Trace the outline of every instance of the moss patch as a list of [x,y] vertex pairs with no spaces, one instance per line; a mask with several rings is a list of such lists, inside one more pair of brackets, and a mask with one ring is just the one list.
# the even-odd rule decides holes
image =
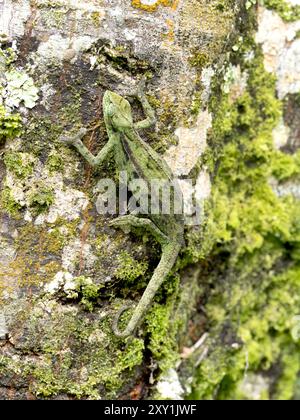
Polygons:
[[47,398],[66,393],[73,398],[84,399],[100,399],[100,393],[104,393],[107,399],[116,397],[116,393],[124,382],[128,383],[135,372],[135,366],[140,365],[143,359],[144,345],[143,340],[135,338],[129,341],[125,345],[110,335],[110,326],[106,321],[98,322],[79,312],[73,307],[60,306],[57,302],[44,300],[43,304],[38,306],[29,313],[25,314],[19,311],[19,332],[22,336],[24,330],[21,328],[26,328],[26,335],[21,345],[24,352],[34,355],[36,351],[41,352],[41,356],[33,362],[25,358],[19,359],[13,359],[6,357],[0,357],[0,375],[13,376],[22,370],[25,378],[30,379],[30,392],[40,398]]
[[48,159],[46,163],[47,168],[48,168],[50,173],[52,174],[56,172],[60,172],[63,170],[64,166],[64,160],[61,154],[60,154],[53,152],[52,152]]
[[300,19],[300,6],[298,5],[291,5],[291,4],[284,0],[262,0],[262,4],[269,9],[276,11],[282,18],[284,20],[288,22],[294,22]]
[[119,262],[119,267],[116,273],[116,278],[121,280],[129,284],[134,282],[137,278],[145,275],[147,271],[148,267],[147,262],[143,261],[140,262],[136,260],[127,252],[123,251],[118,258]]
[[[299,154],[289,156],[274,149],[272,131],[276,126],[282,113],[282,103],[276,98],[275,85],[277,80],[264,70],[262,55],[257,50],[255,60],[241,64],[249,75],[247,91],[233,104],[224,93],[220,101],[216,94],[211,106],[215,116],[210,144],[219,163],[214,179],[211,202],[208,210],[208,221],[202,237],[202,245],[197,245],[196,236],[191,236],[190,249],[192,260],[210,255],[211,267],[209,277],[210,290],[205,307],[210,327],[210,352],[199,368],[194,385],[193,397],[199,399],[228,399],[251,398],[243,389],[242,383],[245,379],[245,372],[262,375],[267,381],[270,376],[274,382],[261,398],[292,399],[299,366],[299,344],[291,335],[291,320],[299,312],[300,300],[298,293],[300,268],[299,263],[300,232],[299,201],[291,196],[278,198],[270,186],[270,178],[275,177],[280,181],[299,176]],[[271,372],[278,371],[275,379]]]
[[54,202],[54,193],[53,189],[42,186],[40,186],[34,191],[30,197],[30,207],[33,212],[37,215],[46,212],[49,208]]
[[5,153],[4,162],[8,170],[12,172],[17,178],[22,179],[26,179],[32,174],[34,166],[34,159],[29,154],[18,152],[12,152]]
[[11,188],[5,187],[1,194],[1,200],[0,207],[5,211],[11,216],[17,217],[18,214],[22,207],[18,202],[16,202],[10,189]]
[[6,109],[1,105],[0,106],[0,144],[4,142],[6,139],[10,139],[19,136],[21,133],[22,125],[22,121],[20,115],[15,113],[13,114],[8,113]]

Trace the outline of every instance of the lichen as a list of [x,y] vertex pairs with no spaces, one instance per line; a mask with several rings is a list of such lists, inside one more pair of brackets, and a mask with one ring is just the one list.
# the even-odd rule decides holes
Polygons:
[[153,0],[153,4],[144,4],[142,0],[131,0],[131,6],[146,11],[151,12],[156,11],[159,6],[169,7],[175,10],[176,9],[178,4],[178,0]]
[[32,109],[36,104],[39,98],[38,93],[38,88],[34,84],[33,79],[24,72],[19,71],[15,70],[9,70],[5,75],[6,79],[6,83],[5,90],[3,95],[5,98],[5,102],[8,107],[14,108],[18,108],[22,103],[27,108]]

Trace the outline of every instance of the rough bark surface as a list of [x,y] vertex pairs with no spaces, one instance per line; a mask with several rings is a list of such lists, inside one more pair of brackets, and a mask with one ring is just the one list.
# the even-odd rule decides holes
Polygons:
[[[0,399],[66,398],[71,399],[161,398],[166,399],[290,399],[299,397],[300,220],[299,216],[300,136],[299,127],[300,93],[300,5],[298,0],[146,0],[0,0],[0,181],[1,185],[0,232]],[[107,89],[124,94],[131,93],[145,74],[148,78],[147,97],[157,113],[156,130],[145,130],[142,137],[165,158],[176,175],[181,178],[185,196],[191,195],[203,209],[201,226],[186,226],[186,243],[175,268],[159,292],[151,309],[134,337],[122,341],[112,334],[111,323],[123,303],[138,302],[160,258],[160,249],[152,239],[128,235],[109,227],[110,218],[96,212],[97,184],[100,178],[116,177],[113,158],[95,172],[85,164],[77,153],[58,142],[61,135],[85,125],[89,130],[84,142],[94,154],[106,143],[107,137],[102,116],[102,96]],[[137,101],[134,105],[136,119],[143,117]]]

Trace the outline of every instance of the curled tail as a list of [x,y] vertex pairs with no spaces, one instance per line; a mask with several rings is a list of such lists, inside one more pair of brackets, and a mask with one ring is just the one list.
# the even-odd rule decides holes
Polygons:
[[128,306],[121,309],[114,322],[112,328],[114,333],[117,337],[124,338],[132,334],[139,323],[148,309],[155,295],[162,284],[173,267],[175,263],[181,247],[180,243],[172,242],[163,248],[161,260],[154,273],[140,301],[135,309],[133,314],[125,330],[120,331],[118,327],[119,320],[122,313],[128,309]]

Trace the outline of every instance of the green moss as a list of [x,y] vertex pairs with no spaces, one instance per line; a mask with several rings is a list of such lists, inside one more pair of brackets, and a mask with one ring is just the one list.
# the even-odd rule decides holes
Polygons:
[[0,106],[0,143],[3,143],[6,139],[10,139],[19,136],[21,133],[22,126],[22,122],[21,118],[19,114],[9,114],[6,110],[1,104]]
[[298,353],[299,349],[294,347],[291,352],[286,352],[281,361],[282,367],[281,378],[276,388],[276,400],[292,400],[295,394],[295,390],[298,379],[300,368],[300,361]]
[[268,8],[268,9],[275,10],[282,18],[283,19],[288,22],[294,22],[300,19],[300,6],[298,5],[294,5],[294,6],[290,4],[285,0],[262,0],[262,4]]
[[274,160],[275,164],[273,170],[273,174],[278,180],[282,181],[296,177],[300,176],[300,151],[298,151],[293,155],[289,155],[282,152],[278,151],[274,153]]
[[11,188],[5,187],[1,194],[1,201],[0,205],[2,209],[7,212],[10,216],[14,216],[14,217],[18,216],[18,214],[22,207],[18,202],[16,202],[10,189]]
[[35,191],[34,191],[30,197],[30,207],[34,213],[38,215],[39,214],[46,212],[49,208],[54,202],[54,198],[55,200],[53,189],[42,186]]
[[11,152],[6,153],[4,157],[4,162],[8,170],[12,172],[17,178],[22,179],[26,179],[32,174],[34,166],[34,161],[31,156],[25,153],[11,151]]
[[133,258],[127,251],[123,251],[118,258],[119,266],[115,275],[117,279],[119,279],[130,284],[134,282],[138,278],[145,275],[148,269],[148,263],[144,261],[138,261]]
[[128,344],[124,353],[122,352],[119,353],[119,358],[118,363],[120,366],[122,370],[124,370],[129,369],[130,370],[137,366],[141,365],[141,364],[143,360],[143,352],[145,348],[144,342],[140,339],[134,338]]
[[[25,128],[22,137],[24,150],[38,157],[44,155],[47,151],[48,154],[53,153],[52,149],[54,145],[63,149],[63,146],[59,142],[58,138],[62,134],[63,130],[61,126],[54,123],[48,118],[46,117],[31,115]],[[67,152],[64,152],[64,156],[65,156]]]
[[71,309],[67,309],[53,301],[45,301],[44,305],[51,305],[51,317],[39,309],[33,310],[26,316],[25,325],[27,329],[26,340],[23,344],[23,348],[33,352],[38,349],[41,353],[40,357],[32,363],[28,362],[24,359],[17,361],[4,357],[0,358],[0,372],[6,375],[13,375],[23,371],[23,378],[30,377],[30,392],[40,398],[47,398],[65,393],[79,399],[101,399],[100,392],[104,394],[107,399],[116,398],[117,392],[122,386],[124,382],[128,383],[134,374],[134,367],[143,363],[144,341],[136,338],[130,340],[125,345],[110,335],[110,325],[105,320],[100,323],[91,322],[88,317]]
[[[275,79],[264,71],[262,55],[257,51],[255,60],[241,64],[249,74],[247,91],[234,104],[224,92],[221,99],[216,92],[210,106],[215,115],[210,143],[214,150],[210,155],[218,158],[218,170],[215,174],[211,201],[207,208],[208,221],[202,232],[190,236],[190,256],[193,261],[209,256],[212,266],[207,282],[214,288],[209,291],[205,307],[209,323],[210,339],[210,353],[200,366],[194,385],[193,397],[199,399],[239,399],[246,371],[267,377],[271,371],[277,370],[276,385],[263,393],[262,398],[292,398],[299,367],[299,343],[295,343],[291,334],[291,321],[294,315],[299,312],[300,300],[298,295],[300,267],[297,257],[300,244],[299,201],[291,196],[277,197],[269,183],[272,176],[280,180],[287,180],[299,175],[299,154],[287,155],[274,149],[272,133],[282,114],[282,103],[276,98]],[[251,399],[251,395],[242,396]]]
[[61,154],[56,153],[52,153],[49,157],[46,164],[47,168],[48,168],[50,173],[52,174],[56,172],[60,172],[63,170],[64,166],[64,160]]
[[191,107],[191,114],[197,116],[198,116],[201,109],[202,101],[201,96],[201,90],[200,92],[196,92],[196,93],[193,100]]
[[85,309],[91,312],[94,310],[94,306],[99,296],[100,291],[103,287],[103,285],[97,285],[93,283],[91,279],[84,276],[81,276],[74,279],[73,281],[75,285],[74,291],[70,292],[68,295],[69,298],[73,298],[80,299],[80,303],[82,304]]
[[208,54],[203,52],[194,52],[190,58],[189,61],[191,65],[191,66],[195,67],[199,70],[201,70],[210,63],[210,58]]
[[173,367],[178,358],[178,346],[176,336],[178,329],[177,322],[170,322],[174,308],[174,304],[170,298],[165,305],[154,304],[152,308],[147,315],[145,320],[146,326],[146,330],[149,335],[149,343],[148,348],[151,352],[153,357],[159,364],[161,371],[166,372],[169,368]]

